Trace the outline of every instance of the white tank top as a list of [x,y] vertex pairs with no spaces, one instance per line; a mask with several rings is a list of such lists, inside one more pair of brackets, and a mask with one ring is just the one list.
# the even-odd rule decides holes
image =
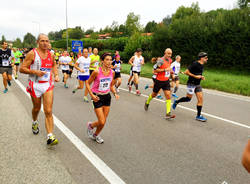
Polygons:
[[135,54],[133,63],[134,65],[132,71],[139,72],[141,71],[141,63],[143,59],[143,57],[142,56],[138,57],[137,57]]

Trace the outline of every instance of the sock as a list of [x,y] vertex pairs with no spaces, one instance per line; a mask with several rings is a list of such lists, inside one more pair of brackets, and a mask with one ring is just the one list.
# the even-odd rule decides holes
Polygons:
[[178,89],[178,87],[175,87],[174,90],[173,94],[174,93],[176,93]]
[[37,120],[35,121],[33,121],[33,125],[36,125],[34,124],[38,123]]
[[137,91],[138,89],[138,84],[135,84],[135,87]]
[[177,104],[181,102],[189,102],[191,99],[188,97],[183,97],[175,102],[177,103]]
[[47,135],[48,140],[53,134],[51,133],[50,133]]
[[201,114],[202,106],[198,106],[197,104],[197,116],[200,116]]
[[166,101],[166,114],[169,114],[171,111],[171,99],[167,100]]
[[146,102],[146,104],[149,104],[152,99],[152,95],[150,94]]

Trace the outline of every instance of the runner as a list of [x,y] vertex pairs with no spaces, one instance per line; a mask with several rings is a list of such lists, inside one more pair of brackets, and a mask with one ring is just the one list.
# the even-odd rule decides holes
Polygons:
[[58,66],[59,63],[59,60],[60,54],[56,49],[55,54],[55,60]]
[[20,58],[22,57],[22,53],[18,50],[15,48],[13,50],[15,59],[14,74],[16,80],[18,78],[18,74],[20,62]]
[[171,64],[171,69],[173,70],[175,78],[174,76],[174,80],[173,77],[171,83],[171,88],[174,88],[174,90],[172,94],[172,95],[174,98],[178,98],[178,95],[177,97],[176,93],[179,87],[179,73],[183,73],[182,74],[184,73],[180,71],[180,66],[181,56],[179,55],[176,56],[176,61]]
[[[89,137],[90,138],[94,140],[98,143],[100,144],[104,142],[104,141],[99,135],[103,128],[105,124],[110,110],[111,98],[110,91],[113,93],[116,99],[119,99],[119,95],[115,92],[114,83],[114,73],[111,67],[112,62],[112,58],[110,53],[104,53],[101,57],[102,66],[97,70],[94,71],[90,77],[86,86],[93,100],[94,110],[96,114],[98,120],[95,122],[88,122],[87,125],[87,133]],[[90,88],[90,84],[91,86],[92,82],[94,82],[94,83],[91,90]],[[97,129],[94,131],[95,127]]]
[[69,75],[69,63],[71,62],[71,58],[68,55],[67,51],[66,50],[62,53],[64,54],[59,58],[59,63],[61,66],[62,71],[63,75],[63,80],[65,89],[66,88],[68,88],[67,84],[67,80]]
[[245,150],[242,157],[242,164],[249,173],[250,173],[250,140],[248,140],[248,142],[245,148]]
[[76,59],[75,58],[74,52],[72,50],[70,53],[71,62],[69,64],[69,75],[71,79],[71,76],[73,72],[74,67]]
[[26,91],[30,93],[33,105],[32,114],[33,121],[32,126],[32,130],[33,134],[39,134],[38,120],[38,116],[41,106],[41,102],[43,99],[43,105],[45,117],[45,125],[47,133],[47,145],[54,145],[58,143],[58,141],[55,137],[52,132],[53,132],[54,125],[52,112],[53,100],[53,93],[54,83],[52,80],[52,72],[54,75],[54,79],[57,83],[59,80],[58,73],[56,63],[54,59],[54,55],[49,52],[48,48],[49,40],[47,35],[43,34],[39,34],[37,41],[38,47],[29,52],[26,57],[20,69],[20,73],[29,74],[29,85]]
[[120,72],[121,70],[121,66],[120,55],[116,55],[115,58],[115,60],[113,60],[112,65],[112,69],[114,70],[115,74],[114,81],[115,79],[115,84],[116,92],[119,93],[119,86],[120,86],[122,81]]
[[82,52],[80,48],[78,51],[77,58],[80,58],[82,56]]
[[[151,59],[152,64],[154,64],[153,69],[153,73],[152,77],[153,83],[150,87],[148,84],[146,84],[144,89],[147,90],[149,88],[154,88],[155,81],[157,76],[157,72],[156,74],[155,69],[157,65],[155,65],[156,61],[160,58],[155,58],[155,57]],[[158,99],[163,99],[163,98],[160,93],[161,89],[156,97]]]
[[115,54],[113,55],[112,60],[114,61],[117,55],[121,56],[119,55],[119,51],[117,50],[115,50]]
[[169,79],[171,74],[171,68],[170,68],[172,60],[171,58],[172,54],[172,50],[169,48],[168,47],[165,51],[165,55],[162,58],[158,59],[154,69],[155,69],[156,74],[156,78],[152,94],[151,93],[145,103],[144,108],[147,112],[149,105],[150,101],[155,97],[157,96],[157,95],[161,88],[162,89],[166,98],[166,119],[171,119],[175,118],[175,115],[171,115],[171,100],[170,83]]
[[89,47],[88,50],[88,57],[89,57],[94,54],[92,52],[92,47]]
[[178,100],[175,100],[172,106],[173,109],[175,109],[178,104],[182,102],[190,102],[194,93],[195,93],[198,101],[197,104],[197,113],[196,120],[204,122],[208,121],[207,120],[207,119],[201,115],[201,113],[203,102],[203,97],[202,88],[200,84],[201,80],[205,80],[205,78],[202,74],[204,69],[204,64],[206,64],[208,60],[208,56],[207,53],[203,52],[200,52],[198,55],[198,61],[193,62],[184,73],[189,76],[187,83],[187,93],[186,97],[183,97]]
[[[129,64],[131,64],[133,66],[132,71],[134,79],[133,82],[135,86],[136,90],[136,94],[139,96],[141,94],[139,90],[138,89],[139,82],[139,78],[141,70],[141,65],[144,65],[144,57],[142,55],[142,49],[138,48],[136,51],[136,54],[129,60]],[[132,83],[130,86],[131,86],[130,88],[132,87]]]
[[[90,56],[89,56],[91,60],[90,69],[90,76],[94,70],[98,69],[100,61],[100,56],[98,54],[98,49],[96,48],[93,49],[93,54]],[[92,51],[92,48],[91,49]]]
[[3,92],[6,93],[8,92],[7,83],[10,87],[11,86],[12,74],[12,68],[14,65],[15,59],[13,51],[10,51],[12,50],[8,48],[8,43],[5,41],[3,41],[2,44],[2,48],[0,50],[0,74],[2,74],[3,82],[5,88]]
[[[74,66],[78,71],[78,76],[79,86],[71,92],[74,93],[79,89],[83,89],[84,85],[84,81],[85,83],[85,87],[87,83],[89,78],[89,68],[91,59],[88,56],[88,51],[85,47],[85,49],[83,49],[83,56],[79,57]],[[86,87],[85,89],[84,98],[84,102],[89,102],[87,97],[88,91]]]

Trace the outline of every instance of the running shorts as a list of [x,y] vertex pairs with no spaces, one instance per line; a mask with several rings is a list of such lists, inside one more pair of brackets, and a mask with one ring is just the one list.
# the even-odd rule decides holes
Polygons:
[[119,73],[115,73],[114,79],[121,78],[121,74]]
[[62,70],[63,75],[64,73],[69,74],[71,72],[68,70]]
[[43,83],[33,82],[34,81],[29,81],[29,84],[27,88],[26,89],[27,92],[30,93],[31,96],[35,98],[39,98],[45,93],[51,90],[53,90],[54,86],[54,83],[52,81]]
[[165,91],[166,90],[170,90],[170,84],[169,80],[165,81],[160,81],[156,79],[154,85],[153,91],[154,93],[158,93],[160,90],[161,89]]
[[83,76],[85,75],[79,75],[78,78],[78,80],[85,81],[89,79],[89,75]]
[[[110,106],[111,102],[111,96],[109,92],[108,94],[102,95],[97,95],[99,97],[99,101],[97,102],[95,102],[93,101],[94,108],[99,108],[103,106]],[[96,95],[95,93],[93,94]]]
[[2,74],[6,72],[8,75],[12,75],[12,68],[8,68],[0,67],[0,74]]
[[202,92],[202,88],[201,85],[199,85],[187,84],[187,92],[188,94],[193,95],[193,94],[198,92]]
[[140,76],[140,72],[134,71],[132,71],[133,75],[135,74],[139,74],[137,75]]
[[172,82],[179,81],[179,76],[175,76],[174,80],[172,77],[172,74],[171,76]]

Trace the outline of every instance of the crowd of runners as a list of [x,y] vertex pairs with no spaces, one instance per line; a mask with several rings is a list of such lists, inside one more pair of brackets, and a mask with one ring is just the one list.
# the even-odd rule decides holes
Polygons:
[[[71,91],[74,94],[85,86],[83,101],[89,103],[88,94],[92,101],[97,120],[87,123],[87,136],[100,144],[104,142],[100,134],[105,125],[110,110],[111,100],[111,93],[118,101],[119,97],[119,87],[122,82],[121,73],[122,67],[122,63],[118,50],[112,57],[111,53],[105,53],[99,56],[97,48],[85,48],[76,54],[72,52],[68,53],[65,49],[63,52],[53,51],[48,38],[46,34],[39,34],[37,41],[38,47],[33,49],[9,49],[7,42],[3,42],[0,51],[0,73],[2,74],[4,89],[3,93],[7,93],[13,76],[18,80],[18,72],[28,74],[29,83],[27,89],[30,94],[33,105],[32,112],[32,130],[34,134],[38,134],[39,130],[38,115],[43,102],[45,118],[45,125],[47,133],[47,145],[54,145],[59,142],[53,133],[54,125],[52,111],[54,82],[64,81],[64,88],[69,88],[67,79],[72,77],[73,70],[76,70],[78,85]],[[197,113],[196,120],[204,122],[208,120],[201,115],[203,100],[202,86],[200,85],[201,81],[206,79],[203,75],[204,65],[208,60],[208,54],[204,52],[199,52],[197,61],[195,61],[182,73],[180,69],[181,56],[177,55],[172,63],[172,50],[167,47],[162,57],[152,58],[153,67],[152,70],[152,85],[148,84],[143,88],[146,90],[152,87],[152,91],[145,102],[144,109],[148,112],[151,99],[156,98],[163,99],[160,93],[162,91],[166,100],[166,111],[165,118],[169,120],[177,117],[170,111],[176,109],[179,103],[190,102],[194,93],[197,98]],[[130,76],[127,82],[129,93],[134,85],[137,95],[140,96],[139,85],[139,79],[142,68],[145,62],[142,49],[138,48],[128,62],[131,66],[130,72]],[[179,74],[185,74],[189,77],[187,83],[187,95],[178,99],[177,93],[179,85]],[[62,79],[59,79],[59,69],[62,73]],[[175,98],[171,109],[171,97]]]

